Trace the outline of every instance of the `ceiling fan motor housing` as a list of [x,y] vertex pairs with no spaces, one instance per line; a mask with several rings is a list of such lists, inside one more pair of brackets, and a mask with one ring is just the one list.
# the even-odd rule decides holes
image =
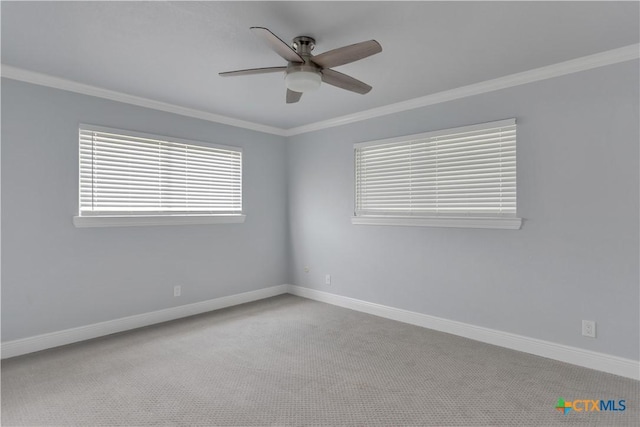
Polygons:
[[298,36],[293,39],[292,47],[296,52],[302,56],[310,55],[315,46],[315,39],[311,37],[307,36]]

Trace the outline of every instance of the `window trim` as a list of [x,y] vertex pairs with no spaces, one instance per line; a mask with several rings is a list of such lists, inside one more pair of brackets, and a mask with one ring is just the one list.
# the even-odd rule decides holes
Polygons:
[[[73,223],[76,228],[146,226],[211,224],[221,224],[244,223],[246,218],[244,210],[238,213],[202,213],[198,212],[190,213],[165,213],[153,214],[137,213],[129,215],[122,212],[112,214],[114,215],[87,213],[81,216],[80,205],[80,182],[78,181],[78,196],[77,215],[73,216]],[[78,123],[78,133],[82,130],[120,134],[127,136],[160,140],[170,142],[234,151],[241,153],[242,157],[241,169],[244,176],[244,151],[242,147],[231,146],[168,136],[88,124]],[[80,174],[80,157],[78,157],[78,180]],[[241,196],[244,197],[244,186]]]
[[353,216],[351,219],[352,224],[359,225],[379,225],[402,226],[417,226],[432,227],[455,228],[473,228],[496,229],[520,229],[522,225],[522,218],[514,217],[446,217],[396,216]]
[[239,215],[155,215],[145,216],[141,215],[131,216],[73,216],[73,223],[76,228],[105,227],[147,226],[174,225],[216,224],[244,223],[246,218],[244,213]]
[[521,229],[523,219],[517,216],[517,213],[512,215],[505,215],[489,214],[485,215],[472,213],[459,215],[453,214],[423,214],[412,212],[394,214],[356,213],[355,205],[357,196],[355,176],[357,173],[355,152],[358,148],[423,139],[456,133],[480,130],[491,127],[507,126],[516,124],[516,118],[502,120],[439,130],[378,140],[355,143],[353,147],[354,159],[354,212],[350,222],[355,225],[417,226],[432,227],[467,228],[508,229]]

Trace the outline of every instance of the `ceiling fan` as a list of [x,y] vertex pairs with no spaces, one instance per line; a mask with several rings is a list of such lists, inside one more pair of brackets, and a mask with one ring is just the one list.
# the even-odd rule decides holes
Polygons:
[[372,87],[354,78],[329,68],[351,63],[383,51],[381,46],[375,39],[331,50],[315,56],[310,53],[315,48],[315,41],[312,37],[304,36],[295,37],[291,47],[266,28],[262,27],[250,27],[251,31],[265,41],[269,47],[289,63],[285,66],[258,68],[224,72],[218,74],[224,77],[259,74],[285,71],[286,97],[286,103],[295,103],[299,101],[303,93],[317,89],[322,82],[360,94],[368,94]]

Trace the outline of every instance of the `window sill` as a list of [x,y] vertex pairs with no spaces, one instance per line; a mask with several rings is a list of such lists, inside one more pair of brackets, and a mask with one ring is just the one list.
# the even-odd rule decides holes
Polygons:
[[479,228],[502,229],[520,229],[522,224],[522,218],[479,217],[415,217],[393,216],[354,216],[351,220],[352,224],[361,225],[380,225],[403,226],[445,227],[456,228]]
[[138,226],[178,225],[209,224],[244,223],[246,215],[169,215],[165,216],[73,216],[73,225],[78,228],[97,227],[115,227]]

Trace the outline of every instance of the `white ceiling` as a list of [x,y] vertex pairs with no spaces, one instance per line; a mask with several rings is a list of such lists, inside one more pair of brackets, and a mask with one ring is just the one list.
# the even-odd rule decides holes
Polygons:
[[[637,43],[640,31],[638,2],[13,2],[1,1],[2,63],[103,88],[217,114],[282,128],[290,128],[365,110]],[[283,75],[275,74],[222,78],[216,73],[237,69],[284,65],[284,61],[250,32],[250,26],[266,26],[287,42],[299,34],[316,38],[315,54],[364,40],[375,39],[383,46],[383,53],[336,69],[374,86],[368,95],[359,95],[324,84],[318,91],[304,95],[300,103],[286,105]]]

